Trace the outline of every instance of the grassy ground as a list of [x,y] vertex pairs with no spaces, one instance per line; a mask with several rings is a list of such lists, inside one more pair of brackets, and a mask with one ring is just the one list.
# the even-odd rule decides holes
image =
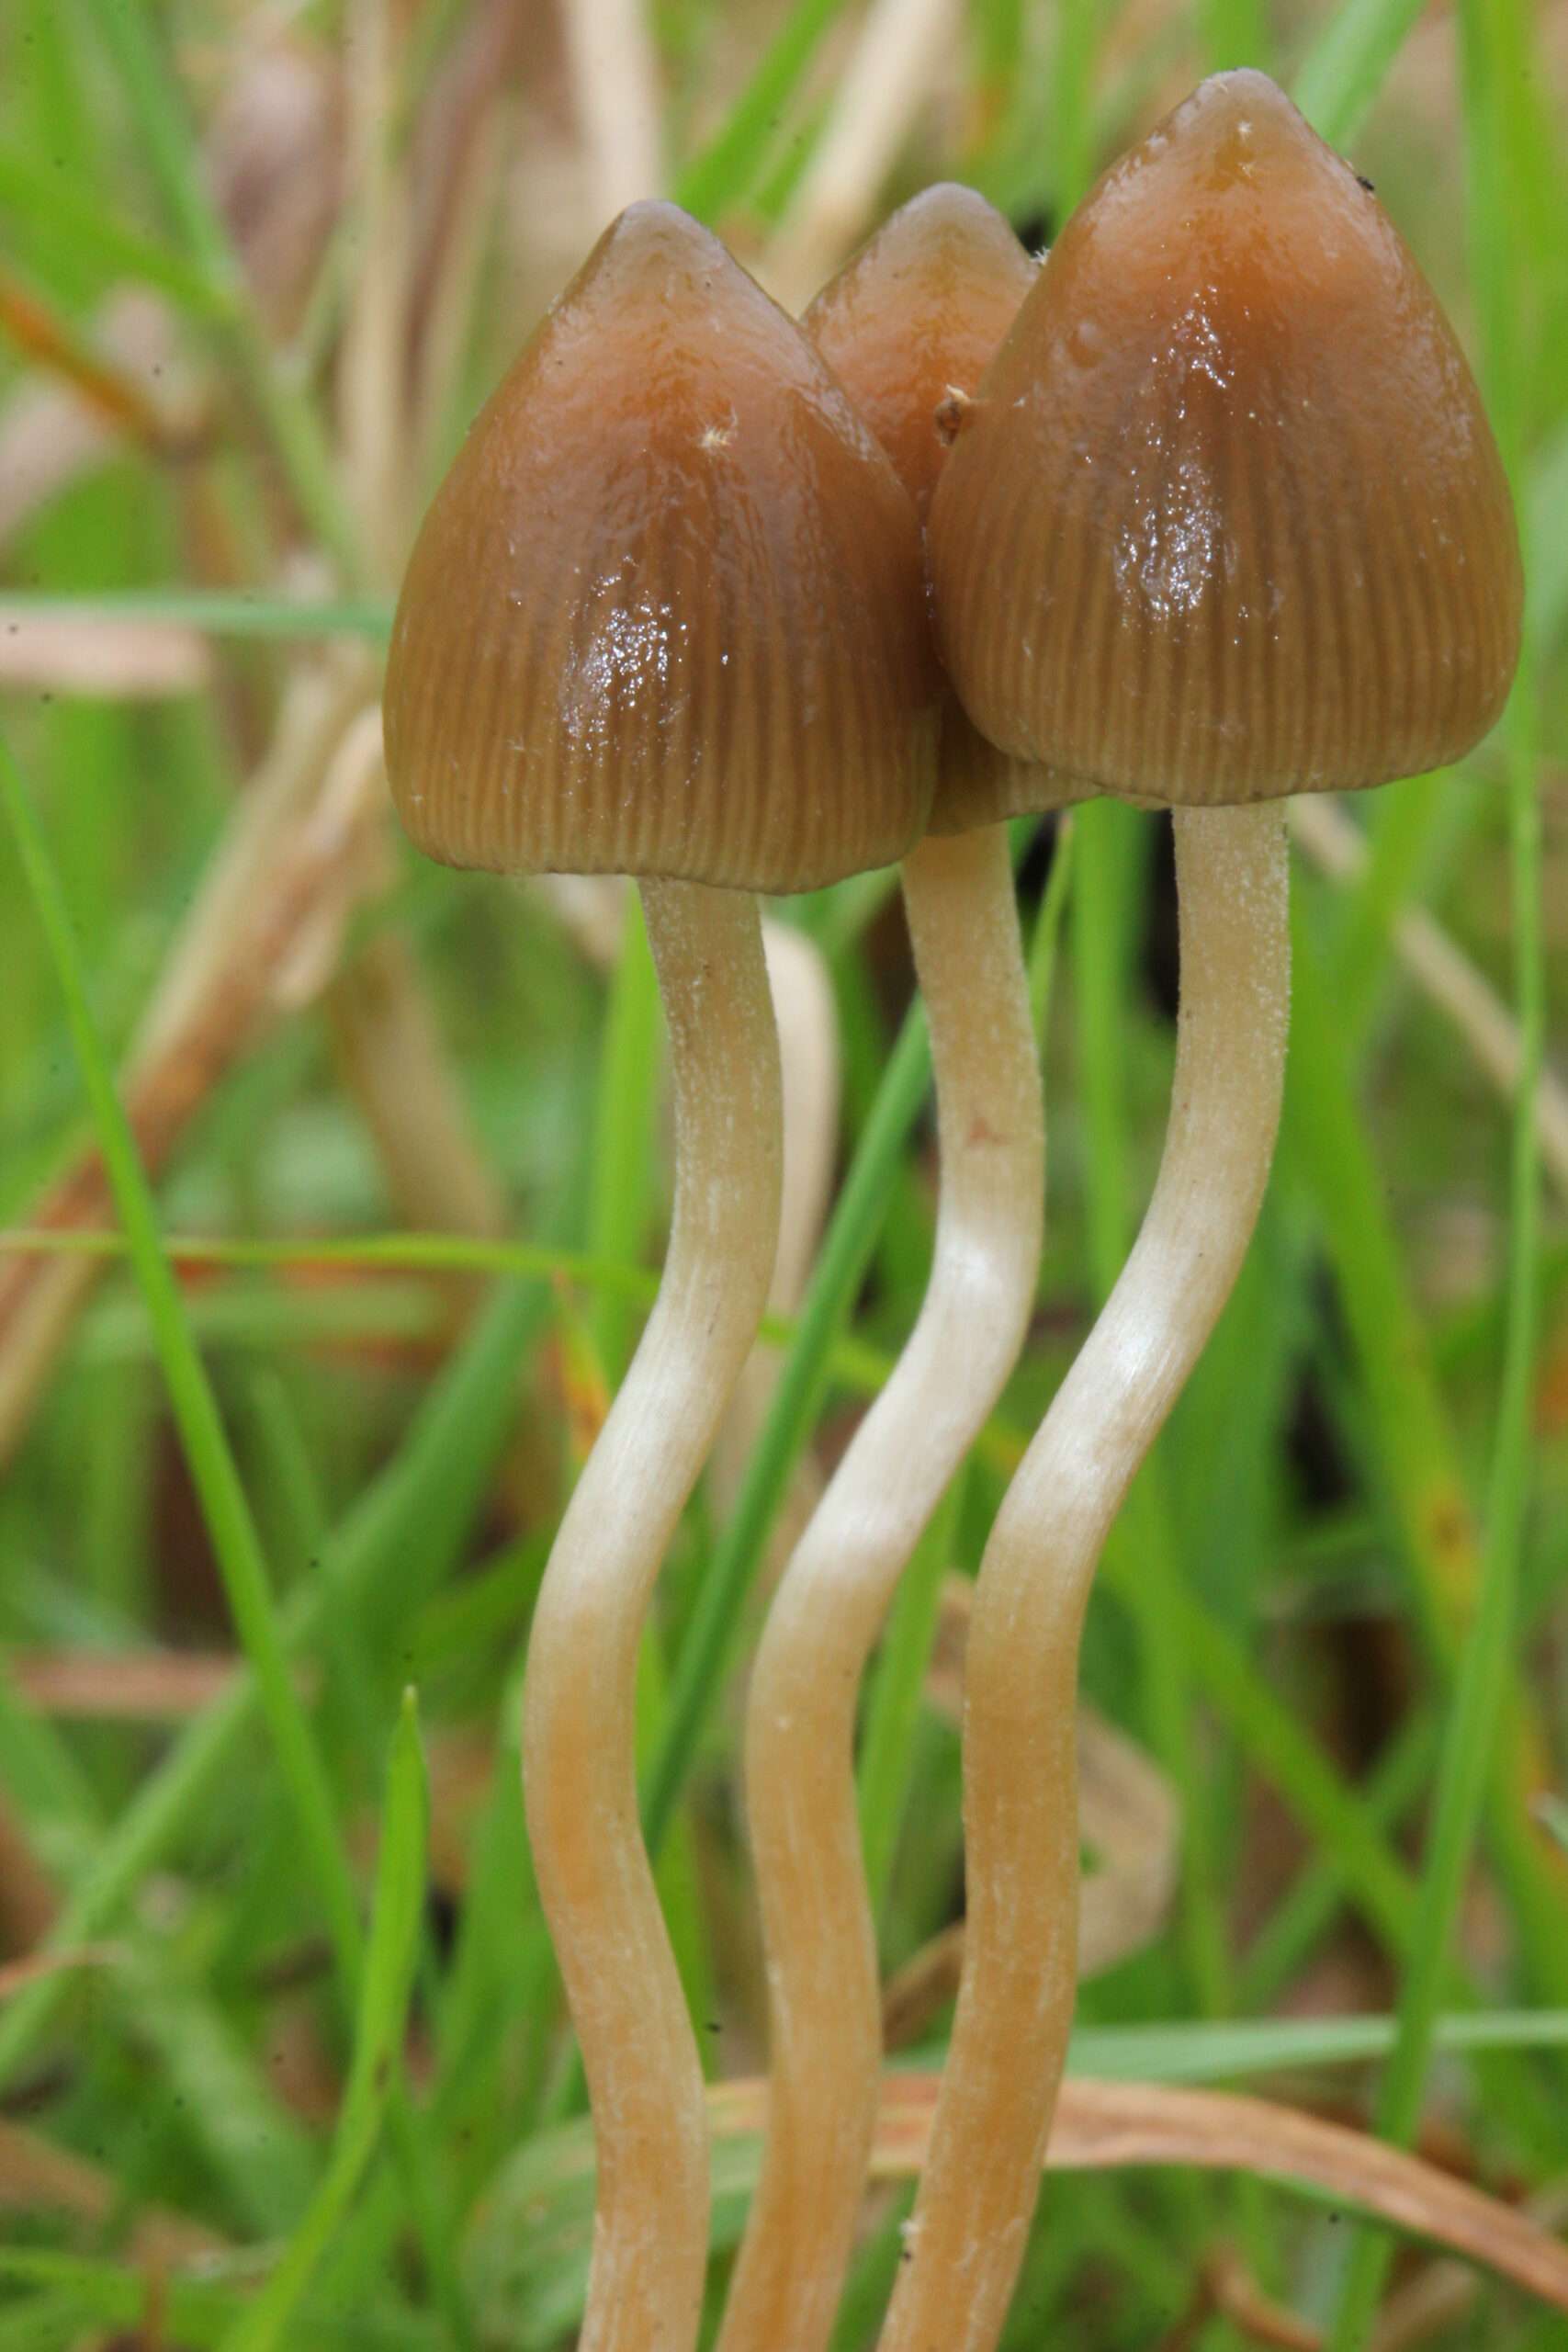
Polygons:
[[[1284,1136],[1260,1230],[1235,1302],[1110,1546],[1087,1637],[1088,1696],[1132,1747],[1137,1818],[1086,1824],[1106,1942],[1082,1996],[1078,2075],[1248,2087],[1408,2144],[1493,2196],[1552,2200],[1568,2171],[1568,1807],[1562,1803],[1568,1532],[1568,1115],[1530,1087],[1567,983],[1568,259],[1560,198],[1568,22],[1547,0],[1265,7],[1260,0],[969,0],[926,62],[841,224],[825,209],[836,96],[865,18],[838,0],[741,7],[661,0],[649,58],[608,42],[584,80],[552,14],[449,0],[264,10],[205,0],[11,0],[0,28],[0,2346],[540,2346],[570,2340],[587,2262],[582,2105],[528,1874],[515,1765],[515,1688],[547,1539],[653,1291],[669,1182],[650,970],[634,917],[420,867],[388,842],[367,709],[405,535],[474,403],[636,175],[657,173],[779,284],[929,177],[969,177],[1040,239],[1103,161],[1212,63],[1265,63],[1371,178],[1457,318],[1516,479],[1530,570],[1528,657],[1507,718],[1465,770],[1393,786],[1354,809],[1348,876],[1299,854],[1297,985]],[[731,1472],[698,1495],[667,1569],[641,1725],[668,1912],[716,2079],[758,2072],[761,1996],[738,1815],[734,1670],[755,1624],[754,1587],[813,1464],[830,1461],[913,1318],[930,1252],[935,1188],[924,1053],[889,876],[782,908],[830,978],[843,1081],[831,1213],[814,1279],[771,1329],[775,1385]],[[1159,1152],[1173,1049],[1173,903],[1162,828],[1105,803],[1018,852],[1049,1088],[1050,1238],[1025,1361],[898,1609],[869,1695],[863,1797],[889,1973],[930,1952],[961,1897],[951,1567],[972,1572],[1010,1466],[1121,1262]],[[1214,2173],[1154,2161],[1062,2176],[1043,2202],[1010,2344],[1354,2346],[1392,2295],[1408,2343],[1529,2349],[1568,2342],[1562,2314],[1362,2222],[1353,2167],[1302,2198],[1213,2107]],[[840,2341],[872,2343],[908,2191],[875,2196]],[[727,2134],[716,2153],[716,2306],[755,2149]],[[908,2010],[912,2064],[941,2064],[941,1977]]]

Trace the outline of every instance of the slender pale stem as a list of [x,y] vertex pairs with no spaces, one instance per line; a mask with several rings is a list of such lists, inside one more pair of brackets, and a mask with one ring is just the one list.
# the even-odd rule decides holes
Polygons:
[[1078,1852],[1075,1713],[1080,1629],[1099,1553],[1131,1482],[1193,1368],[1235,1282],[1256,1221],[1277,1133],[1288,1015],[1288,874],[1283,814],[1278,807],[1178,812],[1175,820],[1180,915],[1181,992],[1176,1072],[1167,1144],[1151,1206],[1123,1272],[1029,1450],[998,1516],[978,1577],[968,1647],[964,1739],[967,1915],[965,1958],[956,2018],[928,2156],[881,2352],[989,2352],[1001,2330],[1028,2233],[1070,2028],[1076,1984]]
[[657,1571],[757,1331],[773,1268],[779,1213],[780,1086],[776,1037],[754,900],[739,893],[662,881],[643,886],[648,929],[669,1026],[676,1102],[676,1203],[663,1282],[641,1343],[561,1523],[534,1615],[525,1694],[524,1791],[537,1880],[583,2055],[597,2136],[598,2213],[581,2352],[685,2352],[696,2340],[707,2256],[709,2185],[702,2068],[639,1829],[635,1769],[635,1690],[639,1637]]
[[998,1395],[1022,1342],[1037,1277],[1043,1205],[1043,1102],[1004,827],[922,842],[904,863],[904,887],[919,977],[929,1016],[938,1100],[942,1187],[932,1276],[910,1341],[838,1469],[788,1566],[769,1615],[751,1681],[746,1743],[748,1808],[769,1960],[773,2068],[763,2168],[720,2340],[725,2352],[814,2352],[827,2342],[850,2253],[876,2115],[881,2050],[878,1965],[857,1821],[852,1745],[862,1673],[905,1564]]

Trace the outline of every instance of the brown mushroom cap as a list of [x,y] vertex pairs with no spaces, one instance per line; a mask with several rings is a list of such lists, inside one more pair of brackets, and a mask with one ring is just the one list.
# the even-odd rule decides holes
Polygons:
[[[946,182],[928,188],[894,212],[820,292],[804,314],[803,324],[889,456],[924,522],[946,452],[938,416],[953,393],[972,393],[1036,280],[1037,269],[1000,212],[971,188]],[[1032,761],[1017,759],[987,741],[972,724],[949,684],[943,686],[936,785],[928,830],[942,834],[1066,805],[1093,788]]]
[[1522,594],[1517,532],[1505,476],[1470,369],[1425,279],[1373,197],[1266,77],[1247,70],[1213,77],[1102,178],[1067,225],[969,411],[933,500],[930,541],[942,650],[972,718],[1010,751],[1055,761],[1122,792],[1199,805],[1371,785],[1456,759],[1501,711],[1517,655]]
[[805,889],[898,857],[923,826],[931,786],[936,694],[917,518],[886,458],[806,338],[705,230],[670,204],[635,204],[607,232],[479,417],[425,518],[405,578],[393,631],[384,708],[389,776],[402,821],[418,846],[447,863],[507,871],[628,872],[774,891]]

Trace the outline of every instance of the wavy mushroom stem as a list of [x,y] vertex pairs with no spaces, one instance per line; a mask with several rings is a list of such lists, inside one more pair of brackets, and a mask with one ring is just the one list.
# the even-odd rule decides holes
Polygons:
[[1180,915],[1181,990],[1175,1083],[1166,1147],[1151,1205],[1123,1272],[1021,1465],[993,1528],[977,1581],[967,1656],[964,1745],[967,1925],[962,1988],[928,2155],[881,2352],[988,2352],[998,2340],[1023,2254],[1070,2029],[1075,1996],[1078,1859],[1075,1711],[1080,1632],[1098,1555],[1130,1484],[1192,1370],[1230,1292],[1255,1227],[1277,1133],[1288,1022],[1288,871],[1283,814],[1277,806],[1178,811],[1175,820]]
[[757,1331],[772,1272],[778,1227],[781,1124],[778,1049],[754,899],[732,891],[663,880],[642,885],[645,912],[669,1029],[676,1105],[676,1207],[661,1286],[637,1354],[561,1521],[533,1620],[525,1697],[525,1795],[535,1867],[585,2064],[595,2129],[598,2202],[582,2352],[687,2352],[697,2334],[707,2256],[709,2183],[702,2068],[639,1827],[633,1742],[637,1649],[655,1576]]
[[859,1429],[788,1566],[769,1614],[751,1679],[746,1734],[748,1809],[768,1956],[772,2064],[764,2163],[719,2340],[725,2352],[814,2352],[829,2339],[868,2167],[882,2059],[877,1958],[857,1820],[852,1745],[862,1673],[905,1564],[996,1398],[1022,1343],[1037,1276],[1043,1208],[1043,1111],[1004,826],[922,842],[904,861],[903,882],[918,972],[930,1019],[938,1102],[941,1190],[932,1276],[913,1333],[889,1381]]

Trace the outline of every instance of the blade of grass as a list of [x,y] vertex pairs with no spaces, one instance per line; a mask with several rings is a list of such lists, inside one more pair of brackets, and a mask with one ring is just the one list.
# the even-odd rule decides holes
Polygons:
[[808,1436],[827,1383],[831,1348],[843,1325],[874,1240],[903,1146],[930,1080],[930,1048],[923,1013],[917,1005],[905,1020],[831,1218],[765,1421],[757,1441],[734,1511],[705,1573],[671,1679],[665,1733],[644,1792],[644,1826],[651,1851],[662,1844],[710,1713],[716,1703],[746,1596],[793,1469]]
[[1242,66],[1267,68],[1270,65],[1272,46],[1262,0],[1200,0],[1200,17],[1205,60],[1211,71],[1222,71]]
[[[515,1411],[515,1369],[544,1319],[545,1301],[536,1291],[504,1287],[478,1317],[462,1349],[427,1400],[400,1453],[335,1530],[317,1580],[301,1591],[284,1615],[285,1636],[291,1657],[310,1644],[340,1594],[352,1600],[373,1589],[397,1597],[394,1622],[404,1605],[416,1610],[425,1586],[438,1582],[463,1540]],[[248,1668],[228,1693],[192,1723],[145,1781],[76,1883],[49,1940],[52,1950],[90,1942],[107,1931],[142,1878],[166,1856],[212,1791],[261,1709],[257,1677]],[[42,1978],[7,2004],[0,2018],[0,2085],[4,2084],[53,2016],[66,1988],[60,1975]]]
[[76,0],[103,52],[112,62],[141,130],[149,164],[191,259],[220,305],[219,333],[271,436],[303,514],[333,556],[346,582],[354,582],[361,568],[355,535],[334,470],[321,419],[308,393],[285,373],[253,306],[240,265],[209,191],[197,138],[174,71],[142,0]]
[[1058,220],[1064,220],[1087,190],[1094,174],[1096,119],[1094,82],[1099,37],[1104,12],[1100,0],[1058,0],[1052,88],[1052,125],[1055,171],[1055,189]]
[[1063,922],[1071,894],[1075,835],[1071,810],[1059,817],[1045,888],[1031,935],[1027,963],[1029,997],[1037,1048],[1044,1056]]
[[[648,1306],[658,1293],[659,1275],[649,1269],[601,1261],[555,1248],[441,1233],[326,1236],[291,1241],[243,1237],[167,1236],[165,1249],[175,1267],[213,1265],[237,1268],[390,1267],[433,1272],[457,1271],[499,1274],[545,1285],[565,1281]],[[189,1310],[196,1327],[234,1341],[254,1332],[270,1344],[288,1335],[291,1309],[295,1332],[303,1340],[366,1336],[424,1337],[431,1319],[418,1303],[389,1289],[378,1304],[371,1298],[356,1313],[351,1305],[306,1299],[275,1302],[269,1310],[258,1300],[197,1299]],[[102,1229],[0,1228],[0,1254],[127,1256],[124,1236]],[[834,1339],[827,1359],[830,1378],[852,1393],[874,1395],[887,1376],[893,1360],[886,1351],[847,1334]],[[105,1357],[126,1351],[122,1310],[112,1301],[96,1310],[88,1331],[101,1333]],[[992,1422],[980,1441],[1005,1467],[1014,1466],[1023,1445],[1022,1434]],[[759,1328],[761,1340],[786,1349],[795,1342],[798,1320],[768,1313]]]
[[[1097,2078],[1200,2084],[1258,2076],[1278,2071],[1351,2064],[1391,2052],[1400,2029],[1396,2016],[1356,2015],[1340,2017],[1268,2018],[1223,2022],[1194,2020],[1178,2024],[1086,2027],[1074,2033],[1069,2064],[1072,2072]],[[1434,2043],[1445,2052],[1525,2052],[1568,2047],[1568,2009],[1444,2013],[1434,2019]],[[919,2065],[918,2052],[906,2063]]]
[[367,600],[305,601],[249,591],[198,590],[177,587],[141,587],[113,593],[0,593],[0,628],[7,622],[164,623],[226,638],[300,640],[343,636],[383,643],[390,635],[393,607],[384,602]]
[[17,1692],[0,1656],[0,1780],[9,1806],[14,1807],[39,1860],[51,1873],[68,1881],[80,1866],[102,1818],[93,1787],[52,1724],[28,1705]]
[[[1544,1052],[1545,1001],[1540,817],[1535,790],[1536,746],[1530,659],[1527,651],[1503,727],[1509,795],[1515,999],[1521,1046],[1510,1157],[1506,1325],[1479,1589],[1461,1656],[1442,1744],[1417,1906],[1417,1933],[1402,1992],[1397,2035],[1377,2102],[1378,2132],[1395,2144],[1408,2144],[1418,2124],[1445,1970],[1492,1768],[1509,1678],[1509,1648],[1516,1615],[1524,1518],[1530,1487],[1540,1238],[1539,1141],[1533,1101]],[[1514,0],[1462,0],[1460,12],[1469,214],[1473,279],[1481,295],[1484,376],[1504,458],[1517,479],[1518,449],[1517,318],[1521,299],[1514,264],[1517,230],[1509,198],[1509,83],[1500,70],[1501,20],[1515,17]],[[1332,2352],[1352,2352],[1364,2339],[1381,2299],[1392,2250],[1386,2235],[1363,2232],[1355,2239],[1330,2336]]]
[[1388,70],[1423,9],[1426,0],[1347,0],[1319,34],[1294,77],[1293,96],[1302,112],[1328,143],[1342,148],[1354,135],[1376,96]]
[[719,130],[702,154],[686,165],[677,179],[675,200],[701,220],[711,223],[738,204],[751,189],[783,113],[798,86],[819,43],[844,6],[844,0],[796,0]]
[[[1485,1567],[1471,1503],[1460,1474],[1461,1451],[1435,1374],[1427,1336],[1410,1290],[1381,1170],[1366,1136],[1351,1087],[1336,1007],[1305,922],[1297,922],[1295,944],[1292,1057],[1282,1134],[1280,1172],[1306,1182],[1320,1223],[1366,1404],[1376,1469],[1387,1494],[1413,1587],[1420,1626],[1435,1659],[1451,1676],[1463,1665]],[[1496,1760],[1488,1829],[1538,1988],[1556,1998],[1568,1984],[1561,1929],[1563,1876],[1534,1836],[1527,1808],[1548,1750],[1527,1690],[1504,1692],[1506,1743]]]
[[164,1248],[152,1197],[99,1039],[77,944],[48,848],[18,770],[6,747],[0,743],[0,789],[65,1002],[73,1045],[95,1118],[98,1143],[127,1238],[132,1263],[152,1325],[170,1403],[238,1635],[254,1675],[278,1766],[290,1794],[345,1983],[352,1987],[359,1967],[359,1929],[353,1879],[340,1843],[331,1788],[288,1664],[259,1540],[210,1384],[188,1328],[180,1291]]
[[133,229],[85,194],[64,172],[38,164],[8,146],[0,149],[0,206],[26,223],[46,219],[51,230],[94,257],[107,270],[156,287],[190,315],[208,322],[226,315],[228,305],[202,274],[164,245]]
[[961,1470],[928,1526],[901,1577],[876,1667],[869,1680],[858,1776],[860,1820],[867,1883],[874,1918],[883,1918],[912,1774],[914,1744],[927,1669],[940,1616],[942,1591],[962,1510],[965,1471]]
[[[353,1875],[340,1840],[332,1785],[288,1664],[288,1651],[254,1523],[212,1389],[190,1331],[179,1287],[162,1241],[154,1203],[99,1039],[73,928],[41,830],[16,764],[0,743],[0,786],[35,907],[54,963],[106,1168],[152,1325],[171,1406],[239,1640],[256,1680],[259,1702],[326,1917],[343,2002],[351,2014],[358,1994],[364,1951]],[[451,2290],[457,2275],[416,2140],[400,2109],[397,2136],[433,2268]]]
[[198,2156],[247,2230],[269,2235],[290,2228],[303,2210],[320,2177],[320,2154],[313,2137],[267,2080],[265,2070],[218,2004],[206,1997],[184,1955],[164,1940],[133,1939],[125,1964],[110,1978],[139,2045],[144,2042],[157,2062],[160,2078],[187,2123]]
[[226,2352],[269,2352],[285,2340],[293,2314],[355,2195],[374,2151],[394,2081],[400,2077],[402,2044],[413,1981],[424,1890],[429,1796],[414,1693],[406,1692],[389,1765],[373,1910],[365,1962],[352,2062],[326,2173],[280,2263],[254,2305],[226,2337]]
[[[1341,1858],[1332,1846],[1321,1844],[1250,1945],[1240,1985],[1242,2003],[1250,2009],[1265,2008],[1277,2002],[1334,1921],[1347,1895]],[[1369,1777],[1360,1797],[1371,1827],[1390,1838],[1429,1786],[1436,1751],[1436,1725],[1430,1717],[1418,1714],[1400,1728]]]
[[1453,1657],[1472,1595],[1474,1573],[1473,1525],[1469,1501],[1458,1474],[1459,1448],[1431,1368],[1424,1329],[1410,1291],[1386,1200],[1385,1184],[1357,1110],[1335,998],[1299,899],[1294,952],[1292,1057],[1283,1123],[1281,1170],[1309,1185],[1378,1436],[1381,1463],[1411,1566],[1423,1631],[1438,1656]]
[[[134,2020],[134,2032],[162,2054],[166,2080],[189,2118],[191,2136],[250,2227],[281,2228],[298,2213],[315,2177],[314,2153],[308,2137],[260,2078],[220,2013],[185,1976],[163,1942],[155,1948],[136,1937],[98,1981]],[[0,1667],[0,1781],[41,1860],[67,1886],[88,1866],[102,1831],[102,1808],[54,1725],[24,1707]]]
[[[961,1520],[966,1473],[961,1470],[901,1578],[878,1662],[869,1682],[859,1775],[860,1819],[873,1912],[879,1919],[885,1911],[899,1830],[911,1783],[914,1744],[923,1686],[938,1621],[942,1586]],[[1026,961],[1031,1012],[1036,1040],[1043,1055],[1048,1028],[1061,927],[1069,897],[1074,839],[1070,814],[1059,820],[1045,888],[1032,929]],[[1033,827],[1026,827],[1014,850],[1021,855]]]
[[[1132,1236],[1127,1118],[1120,1044],[1127,1024],[1132,895],[1148,835],[1143,816],[1110,800],[1098,800],[1077,810],[1072,943],[1077,1023],[1077,1071],[1093,1176],[1089,1204],[1089,1254],[1095,1295],[1103,1303],[1121,1272]],[[1183,1586],[1157,1446],[1134,1487],[1106,1548],[1110,1584],[1134,1618],[1155,1751],[1184,1798],[1181,1941],[1201,2007],[1221,2015],[1229,2007],[1227,1942],[1218,1902],[1203,1777],[1198,1760],[1188,1695],[1189,1679],[1175,1596]],[[1134,1573],[1118,1564],[1135,1560]]]

